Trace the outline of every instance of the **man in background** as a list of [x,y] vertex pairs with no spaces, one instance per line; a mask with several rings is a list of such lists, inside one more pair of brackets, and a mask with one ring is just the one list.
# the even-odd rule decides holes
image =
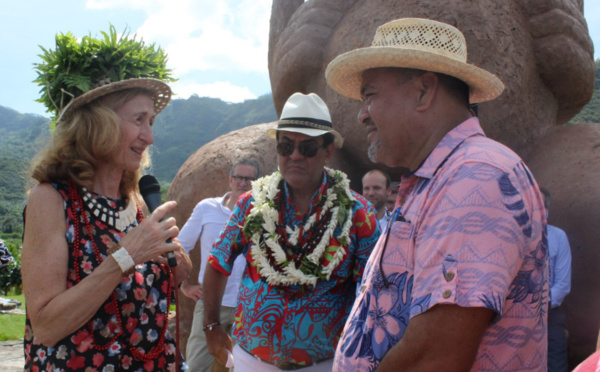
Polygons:
[[387,210],[392,211],[394,210],[396,199],[398,195],[398,192],[399,182],[392,182],[391,185],[391,192],[386,201],[386,206]]
[[[568,371],[568,347],[567,343],[568,335],[565,326],[565,316],[560,307],[565,297],[569,294],[571,287],[571,254],[570,245],[566,233],[561,229],[553,225],[547,224],[547,232],[549,261],[550,287],[550,304],[548,318],[548,372],[564,372]],[[545,187],[539,187],[544,197],[544,204],[548,215],[551,202],[551,194]]]
[[[219,233],[229,218],[239,197],[251,189],[251,182],[257,179],[259,174],[259,166],[257,162],[251,159],[243,158],[234,162],[231,168],[229,179],[229,185],[230,191],[221,197],[203,199],[197,204],[190,217],[182,228],[178,238],[188,254],[196,246],[196,242],[200,240],[200,270],[198,278],[198,284],[191,284],[188,279],[182,282],[181,288],[184,294],[196,302],[192,326],[186,349],[186,358],[190,371],[210,372],[227,371],[226,367],[209,354],[205,335],[202,325],[204,310],[202,280],[210,250]],[[234,313],[239,286],[246,261],[243,256],[239,256],[235,262],[231,275],[227,283],[221,304],[220,321],[223,328],[230,332],[234,321]]]
[[367,172],[362,179],[362,195],[376,208],[376,214],[380,229],[382,230],[386,227],[391,216],[391,211],[386,206],[387,198],[392,194],[391,185],[391,178],[387,173],[378,169],[374,169]]

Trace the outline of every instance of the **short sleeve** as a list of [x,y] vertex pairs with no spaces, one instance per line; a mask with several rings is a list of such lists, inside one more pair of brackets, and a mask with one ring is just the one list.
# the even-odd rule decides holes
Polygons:
[[229,219],[219,234],[212,247],[208,259],[208,263],[215,269],[225,275],[230,275],[233,268],[234,261],[239,254],[246,254],[245,250],[247,246],[247,242],[243,234],[242,228],[245,216],[251,211],[253,199],[250,193],[245,193],[238,201]]

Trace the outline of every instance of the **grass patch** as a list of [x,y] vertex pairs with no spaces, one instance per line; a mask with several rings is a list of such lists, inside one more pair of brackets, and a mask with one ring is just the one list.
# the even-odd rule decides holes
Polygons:
[[[25,327],[25,321],[26,317],[25,314],[0,314],[0,341],[18,340],[23,339],[24,335]],[[25,310],[25,299],[23,294],[18,295],[10,295],[2,296],[3,298],[7,298],[17,300],[22,302],[21,309]]]

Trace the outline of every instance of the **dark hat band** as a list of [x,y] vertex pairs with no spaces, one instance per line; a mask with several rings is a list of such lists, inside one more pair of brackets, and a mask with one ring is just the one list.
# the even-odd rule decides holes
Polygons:
[[287,118],[278,121],[278,128],[309,128],[322,130],[326,131],[330,131],[333,129],[330,121],[317,119],[295,118]]

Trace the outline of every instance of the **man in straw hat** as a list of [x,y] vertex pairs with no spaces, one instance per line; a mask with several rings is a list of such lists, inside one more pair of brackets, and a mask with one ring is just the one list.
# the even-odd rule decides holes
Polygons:
[[340,94],[364,101],[357,120],[367,128],[370,158],[391,167],[404,167],[410,170],[402,178],[392,224],[378,243],[367,265],[360,291],[336,351],[334,371],[446,371],[453,370],[542,371],[546,369],[547,254],[544,205],[537,184],[521,159],[505,146],[485,137],[478,120],[469,109],[469,104],[488,101],[500,95],[504,84],[493,74],[467,63],[466,42],[461,32],[450,25],[430,20],[406,18],[389,22],[378,28],[372,46],[347,52],[332,61],[325,72],[328,84]]
[[[334,352],[342,330],[355,298],[356,287],[379,234],[379,230],[373,209],[364,198],[349,189],[349,182],[344,173],[324,167],[336,148],[342,147],[343,138],[333,129],[328,108],[321,98],[315,94],[294,93],[286,102],[276,129],[271,129],[266,133],[277,141],[277,155],[279,170],[254,182],[251,191],[241,196],[229,220],[211,250],[204,276],[204,325],[210,353],[225,364],[232,349],[236,372],[293,370],[301,368],[305,371],[331,371]],[[248,262],[242,277],[233,329],[234,348],[230,336],[219,325],[219,311],[225,283],[235,258],[242,253]]]

